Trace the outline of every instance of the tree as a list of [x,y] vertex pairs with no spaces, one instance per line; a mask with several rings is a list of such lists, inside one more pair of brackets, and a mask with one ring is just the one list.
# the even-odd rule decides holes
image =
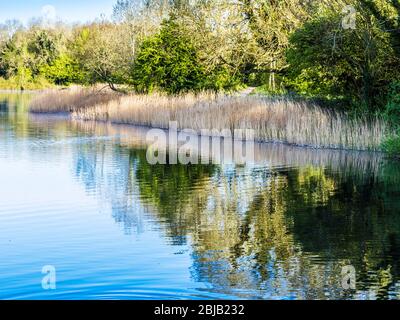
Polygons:
[[113,21],[123,29],[124,37],[128,38],[130,42],[132,54],[135,57],[140,46],[145,39],[157,33],[160,29],[162,21],[169,17],[170,9],[169,1],[163,0],[118,0],[113,9]]
[[27,44],[27,49],[31,57],[31,69],[34,74],[38,74],[41,67],[52,64],[55,59],[59,56],[59,49],[58,45],[60,41],[59,35],[50,32],[46,30],[36,30],[33,35]]
[[25,34],[21,31],[14,33],[12,37],[3,45],[0,55],[0,76],[1,76],[7,79],[15,77],[17,81],[20,88],[24,88],[25,83],[32,79],[32,72],[30,68],[32,61],[32,57],[29,52],[28,47],[28,39]]
[[100,82],[108,84],[112,90],[119,91],[116,84],[121,84],[129,82],[129,74],[131,66],[133,62],[133,54],[130,41],[122,26],[103,21],[99,23],[95,23],[89,26],[86,26],[79,30],[75,36],[73,52],[73,58],[79,61],[82,70],[88,74],[92,83]]
[[161,30],[158,34],[147,39],[143,43],[136,59],[133,71],[133,82],[138,91],[146,92],[150,92],[158,88],[173,94],[179,93],[183,91],[196,90],[201,89],[201,85],[205,75],[199,62],[197,53],[189,37],[182,33],[179,25],[173,17],[163,23]]
[[276,90],[276,81],[275,79],[276,73],[280,73],[287,68],[287,63],[285,57],[285,52],[289,46],[289,35],[293,32],[309,18],[311,12],[315,5],[313,2],[306,2],[299,0],[287,0],[283,1],[267,0],[239,0],[239,4],[253,36],[260,49],[257,55],[257,64],[254,66],[256,70],[266,70],[270,75],[269,82],[270,90]]
[[6,23],[0,24],[0,44],[5,42],[9,40],[16,32],[21,30],[23,29],[23,25],[22,24],[19,20],[14,19],[12,20],[8,20],[4,22]]
[[389,83],[398,76],[399,60],[392,45],[390,33],[383,28],[381,22],[366,6],[358,5],[357,10],[356,29],[343,29],[342,24],[343,16],[335,11],[328,10],[312,19],[294,32],[290,39],[292,47],[287,51],[287,59],[290,64],[289,73],[289,83],[292,89],[303,94],[324,96],[343,97],[347,98],[354,102],[360,102],[369,110],[375,110],[384,104],[384,98]]
[[243,18],[242,12],[236,3],[223,0],[205,0],[201,1],[181,2],[177,1],[173,7],[172,11],[179,19],[180,24],[187,34],[190,34],[200,60],[208,76],[207,80],[209,83],[208,87],[218,90],[230,88],[247,81],[250,75],[254,70],[257,63],[259,48],[247,26]]
[[63,53],[55,60],[49,65],[45,65],[40,69],[40,73],[44,75],[48,80],[57,85],[69,85],[73,83],[85,83],[87,74],[82,71],[79,66],[78,62],[69,55],[67,53]]
[[20,88],[24,88],[25,84],[33,81],[42,76],[41,71],[44,67],[52,64],[59,57],[62,47],[62,39],[61,32],[39,28],[35,26],[30,29],[26,30],[20,28],[18,29],[13,28],[9,35],[8,39],[0,46],[0,76],[7,79],[13,79],[13,82],[17,82]]

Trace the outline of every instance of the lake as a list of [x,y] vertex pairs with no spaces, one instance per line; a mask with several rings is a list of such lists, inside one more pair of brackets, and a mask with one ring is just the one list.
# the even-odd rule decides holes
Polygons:
[[[389,159],[378,153],[310,149],[276,144],[256,144],[254,164],[249,165],[150,165],[146,159],[145,128],[70,120],[62,116],[33,115],[28,113],[29,94],[2,94],[0,101],[0,299],[396,299],[400,298],[400,162]],[[54,287],[49,289],[42,284],[49,266],[54,269]],[[345,270],[355,270],[351,275],[356,289],[344,286]]]

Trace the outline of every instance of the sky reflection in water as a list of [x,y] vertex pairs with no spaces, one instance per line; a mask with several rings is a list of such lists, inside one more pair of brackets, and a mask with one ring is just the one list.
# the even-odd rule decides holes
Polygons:
[[[379,154],[307,149],[268,144],[256,146],[256,160],[253,166],[177,165],[148,165],[143,141],[144,129],[87,122],[71,122],[61,118],[28,115],[25,110],[29,97],[25,95],[4,95],[0,95],[0,299],[289,299],[395,299],[399,297],[400,209],[399,163],[387,160]],[[353,264],[357,271],[357,291],[344,291],[341,286],[341,267]],[[43,265],[54,265],[57,271],[57,290],[45,291],[41,286]]]

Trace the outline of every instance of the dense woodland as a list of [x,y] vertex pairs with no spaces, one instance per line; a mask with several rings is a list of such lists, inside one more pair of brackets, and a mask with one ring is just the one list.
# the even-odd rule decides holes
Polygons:
[[400,0],[322,0],[316,1],[293,0],[117,0],[112,18],[101,18],[89,24],[71,25],[60,22],[49,25],[38,18],[25,26],[17,21],[8,21],[0,26],[0,87],[29,89],[57,85],[106,83],[113,90],[132,90],[143,93],[162,91],[172,94],[202,90],[231,91],[246,86],[256,86],[259,93],[296,95],[329,101],[342,108],[371,113],[386,113],[392,121],[400,120],[400,37]]

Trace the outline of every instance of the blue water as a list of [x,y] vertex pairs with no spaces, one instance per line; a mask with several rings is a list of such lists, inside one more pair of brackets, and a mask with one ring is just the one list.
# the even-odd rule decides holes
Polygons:
[[[142,128],[75,122],[59,117],[29,115],[26,111],[27,97],[6,95],[0,112],[0,299],[397,299],[400,295],[400,185],[400,165],[377,154],[305,149],[275,145],[259,145],[255,164],[248,166],[151,166],[146,162]],[[341,267],[352,264],[357,271],[357,289],[348,291],[341,287]],[[55,290],[45,290],[42,285],[43,266],[52,266],[56,269]]]

